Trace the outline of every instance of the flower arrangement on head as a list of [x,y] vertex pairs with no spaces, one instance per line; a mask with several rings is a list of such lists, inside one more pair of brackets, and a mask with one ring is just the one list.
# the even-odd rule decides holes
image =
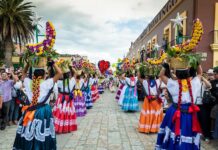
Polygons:
[[72,67],[72,64],[70,60],[59,59],[56,63],[57,64],[60,69],[61,67],[62,72],[65,73],[70,72],[70,67]]
[[101,60],[98,62],[98,67],[101,73],[101,74],[105,74],[105,73],[110,67],[110,62],[109,61]]
[[[58,52],[57,54],[55,50],[53,50],[53,48],[55,41],[56,33],[55,29],[53,25],[49,20],[46,24],[46,32],[45,39],[41,42],[34,44],[30,44],[26,45],[27,50],[25,52],[22,57],[22,62],[25,61],[29,60],[32,66],[40,66],[40,63],[42,66],[46,64],[45,60],[48,58],[57,58],[58,56]],[[45,64],[42,64],[43,63]]]
[[203,26],[200,20],[198,19],[197,18],[194,22],[191,39],[181,44],[176,45],[172,47],[169,47],[166,52],[169,58],[169,63],[171,64],[171,68],[178,68],[192,67],[196,68],[198,63],[200,59],[200,55],[195,53],[193,53],[193,51],[196,47],[200,41],[202,37],[203,31]]
[[74,56],[73,56],[72,60],[72,64],[73,68],[75,68],[77,70],[81,70],[82,68],[83,59],[80,55],[76,55]]
[[149,64],[154,65],[158,65],[162,64],[167,57],[167,53],[164,52],[159,58],[148,58],[147,61]]

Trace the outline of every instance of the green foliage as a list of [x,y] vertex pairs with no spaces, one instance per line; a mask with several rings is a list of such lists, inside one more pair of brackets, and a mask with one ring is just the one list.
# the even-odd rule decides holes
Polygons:
[[6,39],[8,37],[16,41],[19,41],[19,43],[25,43],[29,41],[30,41],[33,36],[34,28],[32,24],[32,20],[31,18],[33,15],[33,13],[31,9],[34,7],[31,2],[24,2],[24,0],[1,0],[0,3],[0,31],[1,35],[0,35],[2,39]]
[[196,69],[197,69],[197,67],[200,62],[201,58],[200,54],[194,53],[183,53],[179,56],[181,56],[181,58],[186,59],[184,60],[188,61],[190,67],[192,67]]

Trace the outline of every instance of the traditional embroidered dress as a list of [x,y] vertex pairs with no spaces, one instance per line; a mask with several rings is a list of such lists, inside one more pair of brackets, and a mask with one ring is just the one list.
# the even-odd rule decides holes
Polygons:
[[199,150],[200,148],[200,143],[201,131],[199,123],[197,117],[197,113],[200,109],[195,105],[194,104],[194,100],[196,100],[195,85],[197,85],[199,81],[198,77],[196,77],[190,81],[186,80],[178,80],[180,81],[170,79],[168,80],[167,87],[173,99],[173,105],[167,110],[159,131],[156,146],[156,150],[168,149],[169,150]]
[[64,83],[63,80],[59,80],[58,83],[59,93],[58,98],[55,103],[55,105],[53,109],[53,113],[55,120],[55,129],[56,133],[66,133],[77,130],[76,115],[75,106],[74,108],[74,103],[73,99],[72,90],[75,84],[75,80],[73,77],[72,80],[71,78],[67,84],[66,80]]
[[127,86],[125,90],[124,99],[123,98],[122,109],[124,111],[138,111],[139,109],[138,99],[136,85],[136,80],[133,76],[130,80],[130,78],[126,78],[126,82]]
[[88,79],[88,80],[84,82],[84,84],[83,89],[82,89],[85,101],[86,105],[86,108],[89,109],[93,107],[92,97],[90,87],[90,81],[89,83],[90,79]]
[[149,80],[144,80],[143,83],[144,88],[146,92],[147,94],[148,92],[148,96],[145,97],[143,105],[141,110],[139,123],[138,130],[139,132],[148,133],[157,133],[161,124],[163,118],[163,114],[162,103],[161,99],[159,98],[160,94],[159,89],[160,84],[159,80],[155,81],[156,80],[147,81]]
[[87,112],[86,107],[85,99],[83,94],[82,91],[84,84],[82,80],[79,81],[75,83],[77,84],[74,87],[73,93],[74,97],[74,104],[76,111],[77,117],[81,117],[85,116]]
[[117,91],[115,99],[117,100],[118,103],[123,87],[125,86],[125,80],[119,80],[119,87]]
[[92,81],[92,86],[91,87],[92,99],[94,103],[97,99],[99,99],[98,87],[97,89],[98,85],[97,87],[98,83],[97,79],[91,79]]
[[105,83],[104,79],[100,79],[99,82],[100,83],[98,87],[98,90],[99,94],[103,94],[104,92],[104,81]]
[[115,84],[114,80],[111,80],[109,84],[109,88],[112,94],[113,93],[117,90],[115,88]]
[[[56,150],[56,141],[55,132],[54,121],[52,113],[51,108],[49,105],[49,94],[47,93],[51,93],[53,89],[53,85],[54,85],[53,79],[43,80],[39,83],[39,89],[32,89],[32,80],[28,78],[25,78],[24,82],[24,86],[26,90],[26,93],[31,104],[31,106],[24,106],[22,110],[23,110],[23,112],[22,116],[19,121],[16,136],[13,147],[14,150],[48,150],[46,149],[52,150]],[[37,92],[40,94],[39,95],[35,97],[33,101],[32,100],[33,96],[33,92]]]

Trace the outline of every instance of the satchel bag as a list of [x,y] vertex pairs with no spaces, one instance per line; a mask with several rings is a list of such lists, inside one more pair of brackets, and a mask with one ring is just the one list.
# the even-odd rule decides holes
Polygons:
[[[203,94],[202,101],[203,104],[208,105],[212,105],[212,106],[216,104],[216,99],[211,93],[209,90],[205,90]],[[202,85],[201,87],[201,94],[202,92]]]

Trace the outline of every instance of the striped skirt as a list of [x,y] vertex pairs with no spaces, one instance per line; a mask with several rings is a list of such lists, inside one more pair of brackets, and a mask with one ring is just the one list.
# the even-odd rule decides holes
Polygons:
[[138,131],[144,133],[157,133],[161,124],[163,117],[163,113],[162,104],[156,100],[149,101],[147,97],[145,97],[143,105],[141,110],[139,123],[138,127]]
[[64,95],[60,93],[59,94],[58,99],[57,99],[53,109],[53,112],[55,128],[56,133],[69,133],[69,132],[77,130],[76,115],[74,104],[73,100],[69,98],[69,95]]

